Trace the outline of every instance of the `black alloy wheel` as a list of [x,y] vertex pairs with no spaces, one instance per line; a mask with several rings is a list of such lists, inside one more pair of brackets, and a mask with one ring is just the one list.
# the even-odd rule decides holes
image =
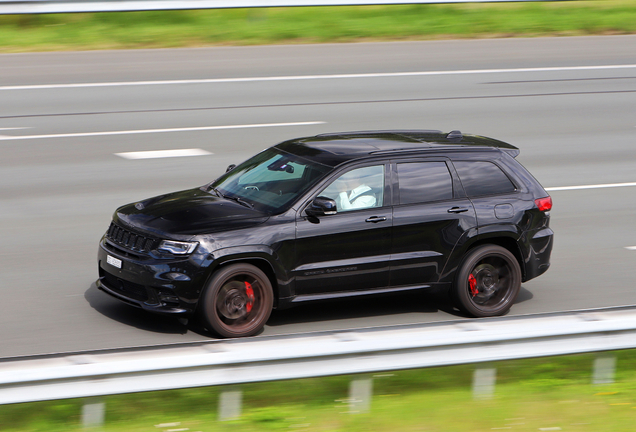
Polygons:
[[222,337],[241,337],[254,335],[262,329],[271,313],[273,305],[273,292],[271,284],[264,272],[251,264],[232,264],[216,272],[207,286],[200,300],[199,312],[203,322],[207,329]]
[[466,256],[458,272],[453,289],[453,294],[457,307],[468,314],[475,317],[487,317],[503,315],[510,309],[519,293],[521,284],[521,272],[519,263],[513,254],[505,248],[495,245],[482,245],[470,251]]

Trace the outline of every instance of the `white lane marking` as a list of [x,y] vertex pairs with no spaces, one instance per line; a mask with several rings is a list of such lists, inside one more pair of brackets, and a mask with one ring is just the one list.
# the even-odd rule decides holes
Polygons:
[[555,191],[574,190],[593,189],[608,188],[623,187],[636,186],[636,182],[631,182],[629,183],[619,183],[605,184],[587,185],[575,186],[557,187],[545,188],[546,191]]
[[629,250],[635,250],[636,252],[636,246],[630,246],[628,247],[624,247]]
[[37,139],[60,138],[79,137],[102,136],[117,135],[136,134],[159,133],[197,131],[234,129],[251,128],[294,126],[316,125],[326,123],[321,121],[314,121],[312,122],[274,123],[264,124],[229,125],[223,126],[213,126],[163,129],[133,130],[80,133],[57,134],[41,135],[15,136],[0,136],[0,140],[22,140]]
[[116,153],[114,154],[126,159],[151,159],[160,158],[183,157],[200,156],[211,155],[212,153],[202,149],[195,148],[191,149],[180,149],[168,150],[146,151]]
[[198,79],[118,82],[86,83],[3,86],[0,86],[0,90],[24,90],[49,89],[130,86],[165,85],[194,84],[229,83],[280,81],[310,80],[331,79],[378,78],[422,76],[486,74],[537,72],[580,71],[603,70],[630,69],[636,68],[636,64],[620,65],[581,66],[559,67],[518,68],[514,69],[488,69],[466,70],[426,71],[382,73],[338,74],[320,75],[288,76],[229,78]]
[[[10,128],[0,128],[0,131],[16,130],[25,129],[30,129],[30,127],[12,127]],[[0,139],[5,139],[10,138],[10,136],[0,135]]]

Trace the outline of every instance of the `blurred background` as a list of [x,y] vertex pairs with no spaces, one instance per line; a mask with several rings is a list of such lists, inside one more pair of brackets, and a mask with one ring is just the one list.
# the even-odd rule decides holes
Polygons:
[[[11,2],[0,1],[0,254],[0,292],[7,303],[0,317],[0,358],[207,341],[211,336],[182,321],[149,315],[108,298],[95,288],[97,245],[117,206],[163,193],[203,185],[260,150],[290,138],[339,131],[382,129],[457,129],[506,141],[522,149],[518,158],[553,196],[552,226],[557,236],[549,272],[525,284],[510,316],[636,305],[632,271],[636,258],[634,229],[636,166],[636,2],[628,0],[257,8],[76,13],[10,13]],[[487,400],[473,399],[473,365],[404,372],[373,378],[375,389],[370,411],[359,416],[335,414],[348,411],[348,376],[299,383],[295,394],[284,382],[244,388],[244,415],[238,420],[219,422],[216,413],[219,389],[172,392],[107,402],[105,428],[116,430],[281,430],[285,429],[330,430],[628,430],[634,417],[634,355],[623,351],[617,355],[616,379],[603,390],[590,383],[594,357],[535,359],[525,363],[488,366],[497,370],[497,391]],[[420,293],[388,298],[310,305],[274,312],[262,335],[269,336],[460,320],[442,297]],[[70,430],[82,427],[80,400],[36,405],[0,405],[0,430]],[[200,406],[209,397],[212,414],[177,415],[171,407]],[[156,150],[180,150],[185,157],[152,157]],[[48,414],[25,421],[32,412]],[[140,159],[124,156],[137,151]]]

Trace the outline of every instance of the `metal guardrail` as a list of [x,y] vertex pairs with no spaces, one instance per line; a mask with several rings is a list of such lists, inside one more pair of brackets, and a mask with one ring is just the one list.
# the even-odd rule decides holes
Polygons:
[[36,14],[59,13],[94,12],[143,11],[156,10],[214,9],[241,8],[282,7],[317,6],[373,5],[410,4],[427,4],[478,3],[549,1],[570,1],[568,0],[109,0],[10,0],[0,0],[0,14]]
[[364,373],[447,365],[636,348],[636,306],[609,309],[490,319],[482,319],[295,335],[204,342],[146,349],[62,354],[29,359],[4,359],[0,364],[0,404],[97,396],[125,393],[337,375]]

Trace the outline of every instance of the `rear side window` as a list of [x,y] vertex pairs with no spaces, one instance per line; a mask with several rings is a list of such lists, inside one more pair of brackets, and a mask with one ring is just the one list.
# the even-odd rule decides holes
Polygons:
[[509,178],[498,166],[493,163],[484,161],[454,161],[453,163],[458,173],[464,188],[468,196],[475,196],[507,193],[514,192],[516,188]]
[[411,163],[397,163],[400,204],[407,204],[418,203],[449,199],[453,198],[452,179],[445,162],[415,162]]

